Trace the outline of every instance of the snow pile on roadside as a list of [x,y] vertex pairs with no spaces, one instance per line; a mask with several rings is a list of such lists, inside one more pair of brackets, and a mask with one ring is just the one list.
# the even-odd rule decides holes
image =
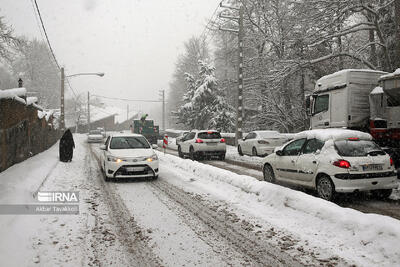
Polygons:
[[238,154],[237,147],[228,145],[226,147],[226,159],[230,160],[243,162],[253,164],[260,167],[261,166],[262,166],[263,161],[263,157],[253,156],[249,156],[245,155],[241,156]]
[[[331,249],[342,256],[368,265],[372,262],[390,266],[400,264],[400,251],[397,246],[400,239],[400,221],[386,216],[371,214],[365,214],[349,208],[342,208],[335,204],[312,196],[307,194],[277,185],[259,181],[253,177],[240,175],[221,169],[200,163],[181,159],[177,157],[159,153],[161,163],[167,164],[171,168],[195,175],[201,182],[209,185],[210,189],[217,190],[210,183],[222,182],[240,189],[256,199],[257,205],[262,205],[262,209],[256,212],[270,214],[268,220],[278,222],[280,227],[297,233],[305,238],[309,238],[322,246],[332,246]],[[232,199],[232,191],[227,189],[218,193]]]

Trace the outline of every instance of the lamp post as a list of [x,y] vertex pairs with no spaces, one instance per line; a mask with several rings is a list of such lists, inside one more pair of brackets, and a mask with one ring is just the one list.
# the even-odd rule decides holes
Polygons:
[[78,76],[82,76],[86,75],[103,77],[105,74],[101,72],[99,73],[90,73],[92,72],[84,73],[78,73],[66,76],[65,77],[64,67],[62,67],[61,70],[61,94],[60,101],[61,99],[60,114],[60,125],[61,129],[65,129],[65,108],[64,104],[65,104],[64,100],[65,84],[65,78],[69,78]]

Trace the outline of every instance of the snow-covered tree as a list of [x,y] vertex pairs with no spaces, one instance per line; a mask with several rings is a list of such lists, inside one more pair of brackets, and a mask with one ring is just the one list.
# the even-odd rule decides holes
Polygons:
[[201,60],[198,62],[199,66],[198,80],[194,80],[193,76],[189,74],[186,74],[187,89],[188,89],[183,99],[184,103],[179,109],[177,113],[180,122],[191,128],[201,129],[214,128],[223,131],[230,131],[233,129],[234,121],[234,116],[233,109],[225,100],[221,90],[218,87],[218,82],[215,76],[215,67]]

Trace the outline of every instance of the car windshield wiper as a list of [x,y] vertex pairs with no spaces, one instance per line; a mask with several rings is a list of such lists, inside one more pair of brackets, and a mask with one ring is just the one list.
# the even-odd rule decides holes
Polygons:
[[385,152],[381,150],[370,150],[372,151],[368,151],[367,154],[368,155],[374,156],[379,155],[385,155]]

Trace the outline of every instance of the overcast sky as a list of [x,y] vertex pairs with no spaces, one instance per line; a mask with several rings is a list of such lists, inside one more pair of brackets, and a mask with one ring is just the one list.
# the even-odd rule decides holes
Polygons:
[[[218,4],[220,0],[37,0],[52,45],[59,63],[66,68],[66,75],[82,72],[106,72],[104,78],[90,77],[75,77],[71,81],[76,91],[83,93],[89,90],[92,94],[140,99],[159,99],[158,90],[167,89],[174,69],[174,65],[179,54],[183,53],[183,42],[195,35],[200,35],[207,21]],[[34,12],[32,0],[0,0],[0,15],[4,17],[6,22],[13,26],[15,33],[43,39]]]

